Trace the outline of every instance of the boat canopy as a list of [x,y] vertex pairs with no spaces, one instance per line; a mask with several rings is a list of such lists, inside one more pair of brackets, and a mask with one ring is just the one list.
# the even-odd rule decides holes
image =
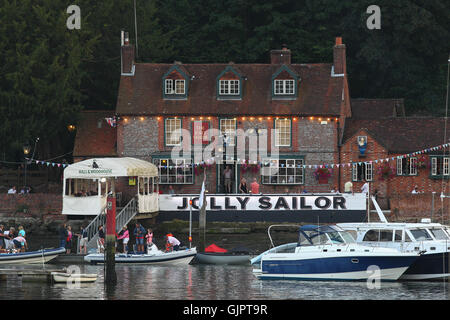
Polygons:
[[345,231],[341,228],[335,225],[325,225],[321,226],[315,225],[304,225],[299,228],[300,231],[315,231],[319,233],[341,232]]
[[64,171],[64,179],[84,179],[88,178],[91,179],[107,177],[114,177],[139,176],[154,177],[158,176],[158,168],[153,164],[144,160],[128,157],[124,157],[120,158],[101,158],[84,160],[67,166]]
[[347,232],[343,229],[335,225],[325,225],[321,226],[313,225],[306,225],[299,228],[299,235],[298,246],[312,245],[329,244],[334,244],[351,243],[355,242],[354,238]]

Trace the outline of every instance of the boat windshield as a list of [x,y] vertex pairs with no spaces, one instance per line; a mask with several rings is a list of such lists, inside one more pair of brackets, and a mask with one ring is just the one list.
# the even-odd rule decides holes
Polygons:
[[428,233],[426,229],[411,229],[410,231],[416,241],[433,240],[429,233]]
[[432,234],[435,239],[440,240],[449,240],[450,238],[442,228],[432,228],[428,230],[432,233]]
[[308,226],[300,229],[299,244],[303,246],[306,245],[316,245],[329,243],[336,244],[349,243],[353,243],[356,241],[350,233],[339,228],[335,226],[326,226],[316,227]]

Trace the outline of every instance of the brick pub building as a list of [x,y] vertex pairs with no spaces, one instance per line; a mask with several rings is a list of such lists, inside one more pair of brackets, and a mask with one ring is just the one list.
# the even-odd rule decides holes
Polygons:
[[[343,191],[345,182],[353,181],[355,192],[359,192],[363,178],[370,182],[372,191],[377,190],[382,207],[402,206],[392,200],[410,192],[416,185],[429,196],[433,190],[439,194],[449,174],[449,157],[444,155],[444,148],[402,158],[396,157],[444,144],[444,120],[436,118],[414,118],[406,117],[402,99],[350,99],[346,63],[346,47],[341,38],[336,38],[332,63],[318,63],[306,64],[291,60],[291,51],[285,47],[270,52],[270,61],[264,64],[211,63],[207,64],[171,63],[135,63],[134,46],[124,39],[121,48],[121,74],[116,111],[84,112],[77,133],[74,154],[75,161],[87,158],[109,156],[142,158],[159,166],[160,189],[166,194],[170,185],[179,194],[199,194],[203,178],[203,171],[206,170],[208,192],[218,194],[225,193],[223,173],[227,165],[232,171],[232,193],[238,193],[240,178],[246,178],[248,187],[255,177],[263,194]],[[170,156],[174,148],[185,148],[195,152],[194,140],[200,141],[200,148],[204,148],[216,139],[204,134],[208,129],[214,129],[231,140],[229,145],[236,147],[239,129],[246,133],[246,156],[241,158],[235,153],[224,161],[195,161],[193,154],[174,159]],[[256,163],[249,161],[248,153],[256,148],[249,138],[252,134],[261,136],[263,131],[267,131],[267,158],[259,154]],[[111,128],[105,121],[105,117],[117,117],[117,128]],[[386,163],[390,167],[392,174],[378,173]],[[269,158],[273,147],[277,148],[279,155],[276,160]],[[366,143],[364,153],[357,145],[361,136]],[[317,172],[323,170],[330,173],[318,179]],[[98,132],[98,139],[89,139]]]

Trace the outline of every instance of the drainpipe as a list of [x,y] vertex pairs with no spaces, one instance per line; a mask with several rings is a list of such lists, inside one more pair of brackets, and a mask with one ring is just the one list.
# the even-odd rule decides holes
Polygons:
[[[340,133],[340,129],[338,121],[336,124],[337,126],[337,130],[336,128],[337,134],[337,141],[338,159],[338,164],[341,164],[341,152]],[[338,189],[341,193],[342,192],[341,187],[341,166],[339,166],[338,175]]]

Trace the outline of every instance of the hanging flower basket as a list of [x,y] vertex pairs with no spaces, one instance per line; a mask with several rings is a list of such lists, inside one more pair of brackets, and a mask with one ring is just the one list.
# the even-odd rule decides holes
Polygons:
[[315,170],[313,174],[320,184],[324,184],[328,183],[328,179],[330,178],[332,174],[332,170],[328,168],[324,167],[320,168],[318,168]]
[[417,159],[417,168],[422,169],[426,168],[429,163],[427,161],[426,157],[423,155]]
[[387,163],[385,163],[379,167],[377,172],[380,180],[382,181],[391,179],[392,178],[395,176],[395,171],[394,167],[392,167]]

